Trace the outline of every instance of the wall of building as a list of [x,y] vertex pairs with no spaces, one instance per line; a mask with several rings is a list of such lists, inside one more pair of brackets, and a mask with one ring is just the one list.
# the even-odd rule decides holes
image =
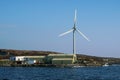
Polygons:
[[52,60],[52,64],[72,64],[73,59],[72,61],[72,59],[68,59],[64,58],[65,59],[54,59]]

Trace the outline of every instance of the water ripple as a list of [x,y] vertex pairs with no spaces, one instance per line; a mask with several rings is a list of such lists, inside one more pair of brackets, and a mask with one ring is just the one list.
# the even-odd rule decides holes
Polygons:
[[108,67],[92,67],[76,68],[49,68],[33,67],[0,67],[0,80],[120,80],[120,66],[110,66]]

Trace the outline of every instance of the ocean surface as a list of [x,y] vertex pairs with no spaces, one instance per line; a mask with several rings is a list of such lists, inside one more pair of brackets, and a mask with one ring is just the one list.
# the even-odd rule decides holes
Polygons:
[[118,65],[119,66],[115,65],[117,66],[100,67],[88,67],[72,68],[53,68],[37,67],[0,67],[0,80],[120,80],[120,66]]

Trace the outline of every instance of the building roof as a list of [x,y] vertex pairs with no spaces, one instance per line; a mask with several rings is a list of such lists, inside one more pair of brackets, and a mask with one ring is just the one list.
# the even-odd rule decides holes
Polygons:
[[28,58],[45,58],[45,56],[15,56],[13,57],[17,57]]
[[51,60],[73,60],[73,58],[54,58]]
[[45,58],[45,56],[24,56],[27,58]]
[[47,56],[73,56],[73,54],[50,54]]

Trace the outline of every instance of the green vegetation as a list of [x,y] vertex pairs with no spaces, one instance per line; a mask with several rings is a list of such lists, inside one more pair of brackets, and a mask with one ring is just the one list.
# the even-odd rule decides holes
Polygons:
[[0,66],[10,66],[11,62],[9,59],[1,59],[0,62]]

